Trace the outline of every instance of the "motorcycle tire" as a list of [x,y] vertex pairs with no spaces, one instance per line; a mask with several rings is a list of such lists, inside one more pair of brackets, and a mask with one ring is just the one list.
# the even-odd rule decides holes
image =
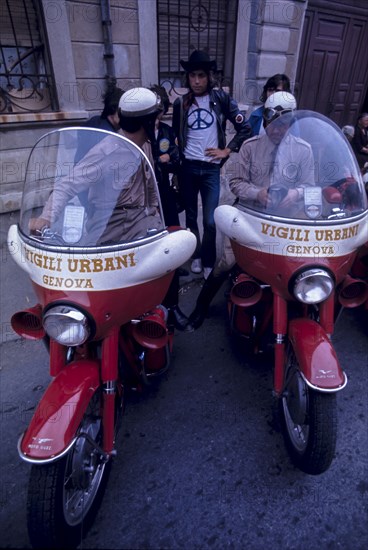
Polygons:
[[[111,469],[111,460],[104,462],[100,460],[99,453],[95,452],[92,445],[84,437],[80,437],[68,454],[55,462],[42,465],[32,465],[29,483],[27,505],[27,521],[29,538],[33,548],[74,548],[79,545],[94,519],[101,503]],[[101,418],[96,415],[96,408],[99,408],[99,398],[97,393],[92,399],[81,424],[80,433],[87,433],[99,445],[102,439],[101,426]]]
[[283,395],[279,400],[279,408],[280,424],[288,451],[293,462],[303,472],[314,475],[318,475],[326,471],[330,466],[335,454],[337,429],[337,413],[336,394],[319,392],[308,387],[301,376],[294,353],[290,353],[286,372],[285,385]]

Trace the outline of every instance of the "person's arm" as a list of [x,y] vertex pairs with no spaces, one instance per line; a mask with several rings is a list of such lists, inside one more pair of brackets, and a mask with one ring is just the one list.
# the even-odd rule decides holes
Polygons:
[[[286,196],[279,205],[284,208],[290,206],[297,201],[303,199],[304,195],[304,188],[315,186],[314,159],[312,149],[308,143],[299,141],[291,150],[291,159],[293,160],[288,163],[289,166],[285,166],[283,171],[284,179],[283,183],[290,187]],[[287,172],[289,168],[291,172]]]
[[232,193],[238,198],[245,201],[254,201],[258,200],[258,195],[263,188],[253,182],[252,165],[252,145],[249,143],[244,143],[239,152],[232,155],[230,160],[227,165],[227,173],[229,177],[229,186]]
[[262,106],[254,110],[251,114],[249,118],[246,122],[250,125],[251,131],[251,137],[252,137],[259,134],[263,121],[263,115],[264,107]]
[[239,152],[241,146],[245,140],[251,137],[251,130],[250,126],[246,121],[244,116],[240,111],[237,102],[228,94],[224,92],[219,92],[218,99],[220,102],[223,113],[226,119],[230,121],[233,125],[236,133],[232,140],[227,145],[224,149],[216,148],[210,148],[206,149],[206,154],[214,160],[222,160],[228,158],[232,152]]
[[[85,190],[89,186],[83,186],[76,188],[75,181],[75,173],[73,173],[73,178],[66,178],[58,184],[58,187],[54,188],[45,205],[41,214],[38,218],[31,218],[29,222],[29,228],[31,232],[39,231],[45,227],[50,227],[59,217],[65,206],[71,198],[73,198],[77,193]],[[82,161],[80,164],[84,164]]]
[[29,229],[32,231],[40,230],[45,227],[50,227],[59,217],[69,200],[78,194],[88,189],[100,179],[101,171],[101,162],[104,158],[101,154],[99,144],[88,152],[80,162],[71,168],[71,173],[64,177],[53,190],[43,209],[41,215],[37,218],[31,218],[29,222]]
[[227,145],[231,152],[238,152],[244,141],[250,138],[252,134],[251,128],[244,116],[240,111],[237,102],[228,94],[226,94],[226,103],[225,101],[226,108],[225,117],[233,124],[236,134],[232,139]]
[[172,128],[176,137],[177,137],[179,150],[180,150],[182,137],[180,133],[181,127],[182,127],[182,123],[180,119],[181,113],[181,99],[177,98],[174,103],[173,106],[172,124]]
[[365,142],[362,130],[357,126],[355,128],[354,136],[352,140],[352,144],[353,148],[356,153],[368,153],[368,148],[365,144]]
[[166,124],[162,126],[162,134],[169,142],[169,148],[167,153],[160,155],[159,160],[169,172],[176,172],[177,168],[178,168],[180,159],[178,145],[177,147],[175,133],[171,127]]
[[169,154],[170,156],[170,170],[171,170],[175,171],[176,169],[179,165],[180,160],[179,149],[177,143],[177,139],[174,130],[171,128],[169,128],[170,144]]

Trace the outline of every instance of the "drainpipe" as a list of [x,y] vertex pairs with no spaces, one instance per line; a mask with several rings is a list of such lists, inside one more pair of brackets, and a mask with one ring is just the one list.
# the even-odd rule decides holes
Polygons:
[[106,76],[105,76],[107,83],[111,82],[116,83],[115,67],[113,47],[112,34],[112,24],[110,10],[110,0],[101,0],[101,10],[102,24],[104,44],[104,58],[106,65]]

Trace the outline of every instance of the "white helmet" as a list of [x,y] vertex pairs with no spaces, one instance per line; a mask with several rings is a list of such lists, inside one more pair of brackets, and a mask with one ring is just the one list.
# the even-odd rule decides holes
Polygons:
[[296,99],[291,93],[284,91],[279,91],[270,95],[267,99],[264,106],[266,108],[270,108],[280,110],[295,110],[297,107]]
[[281,115],[285,115],[286,113],[290,113],[295,110],[297,106],[295,97],[291,93],[283,91],[279,91],[272,94],[268,97],[264,105],[263,118],[266,124],[268,124]]
[[137,87],[126,91],[120,99],[119,104],[119,114],[124,117],[144,117],[153,113],[157,113],[162,109],[160,97],[152,91],[143,87]]

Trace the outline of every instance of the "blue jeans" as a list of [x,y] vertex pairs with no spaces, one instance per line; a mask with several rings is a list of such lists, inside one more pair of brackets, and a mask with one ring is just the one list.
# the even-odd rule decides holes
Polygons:
[[[186,216],[186,226],[197,236],[197,246],[192,259],[200,258],[204,267],[213,268],[216,258],[216,228],[214,218],[214,210],[218,206],[220,193],[220,165],[208,162],[184,160],[181,169],[181,177],[180,182],[182,195],[184,200]],[[203,239],[201,244],[197,221],[198,215],[198,193],[200,193],[202,202],[203,214]]]

